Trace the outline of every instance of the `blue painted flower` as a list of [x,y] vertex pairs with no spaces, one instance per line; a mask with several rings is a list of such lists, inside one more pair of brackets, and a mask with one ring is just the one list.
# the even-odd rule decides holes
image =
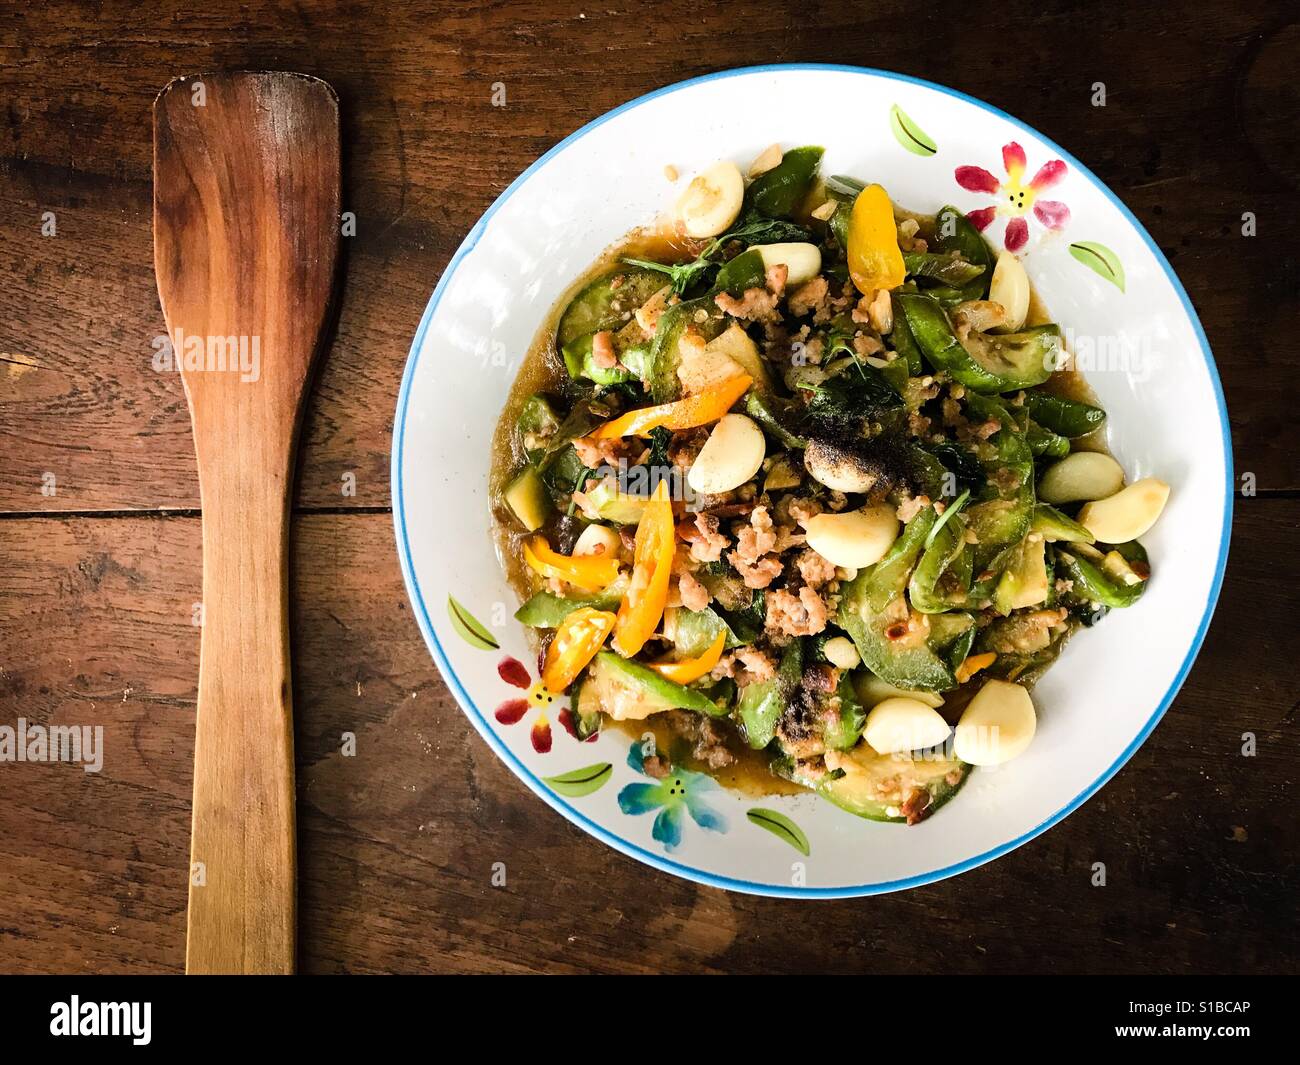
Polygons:
[[[689,771],[669,764],[667,775],[650,783],[635,783],[625,786],[618,795],[619,808],[626,814],[639,815],[659,810],[652,829],[653,838],[662,843],[667,851],[673,852],[680,843],[686,813],[702,828],[725,833],[727,826],[725,818],[709,806],[700,796],[719,787],[712,778],[704,774]],[[644,762],[645,755],[641,743],[634,741],[629,748],[628,763],[634,770],[645,775]]]

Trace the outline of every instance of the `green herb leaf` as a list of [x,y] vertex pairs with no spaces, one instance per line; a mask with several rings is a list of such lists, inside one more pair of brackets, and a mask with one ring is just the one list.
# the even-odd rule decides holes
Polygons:
[[599,790],[612,778],[612,765],[608,762],[601,762],[543,779],[553,790],[562,795],[573,798],[585,796]]
[[1069,252],[1074,258],[1117,287],[1121,292],[1125,292],[1125,277],[1121,262],[1114,252],[1103,244],[1089,241],[1072,243],[1069,247]]
[[810,231],[797,223],[766,217],[752,212],[744,216],[737,227],[712,241],[701,253],[701,258],[712,258],[731,242],[739,242],[748,246],[777,243],[808,242],[811,237]]
[[624,263],[660,272],[668,276],[674,292],[679,295],[684,294],[705,270],[715,265],[702,257],[691,262],[678,265],[663,264],[647,260],[624,258]]
[[908,151],[919,156],[934,156],[938,149],[933,141],[896,103],[890,110],[890,128],[897,142]]
[[748,820],[783,840],[805,856],[810,856],[810,845],[804,832],[787,816],[777,811],[759,807],[754,807],[747,811]]
[[970,489],[965,489],[945,510],[928,533],[924,542],[924,547],[928,549],[943,526],[960,512],[970,497]]

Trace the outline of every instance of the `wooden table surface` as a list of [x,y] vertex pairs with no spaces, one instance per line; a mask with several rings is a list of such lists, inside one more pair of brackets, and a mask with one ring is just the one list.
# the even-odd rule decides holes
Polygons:
[[[295,69],[328,79],[342,98],[346,209],[356,213],[336,331],[307,407],[293,533],[293,602],[300,853],[300,969],[309,972],[446,971],[1082,971],[1215,972],[1296,970],[1296,743],[1300,497],[1297,221],[1296,8],[1285,0],[1167,6],[1080,2],[1030,5],[780,3],[620,5],[476,2],[43,4],[0,2],[0,720],[104,725],[106,758],[98,775],[70,765],[0,764],[0,971],[179,972],[183,957],[201,561],[197,479],[181,380],[152,370],[153,339],[164,331],[152,272],[150,105],[171,76],[215,68]],[[391,534],[388,462],[395,398],[410,339],[438,275],[476,218],[527,163],[589,119],[654,87],[729,66],[781,61],[828,61],[888,67],[941,82],[1016,114],[1084,160],[1138,215],[1179,271],[1213,344],[1228,401],[1238,475],[1252,474],[1256,494],[1238,499],[1228,579],[1204,649],[1163,723],[1116,779],[1059,827],[988,866],[934,886],[874,899],[809,904],[725,894],[652,871],[589,838],[534,798],[485,747],[448,694],[409,614]],[[337,753],[343,731],[358,735],[356,758]],[[1107,886],[1091,886],[1096,861],[1106,862]],[[492,886],[494,862],[507,864],[506,886]],[[507,107],[491,106],[495,84],[505,85]],[[1243,757],[1243,733],[1256,736],[1256,755]]]

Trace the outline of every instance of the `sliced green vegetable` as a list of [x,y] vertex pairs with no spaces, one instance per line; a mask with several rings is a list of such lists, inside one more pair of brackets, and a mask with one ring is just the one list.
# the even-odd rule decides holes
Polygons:
[[983,273],[960,289],[964,299],[987,299],[994,263],[994,257],[988,244],[980,233],[961,211],[950,205],[941,208],[935,217],[935,237],[930,250],[949,254],[956,253],[967,262],[984,268]]
[[972,568],[972,553],[965,542],[965,524],[959,517],[944,521],[949,515],[950,507],[939,520],[944,523],[935,525],[909,583],[908,597],[913,608],[927,614],[938,614],[966,604],[970,585]]
[[560,428],[560,420],[549,397],[542,393],[535,393],[527,399],[521,408],[516,424],[524,450],[530,462],[538,462],[546,452],[547,442],[556,436]]
[[1091,544],[1095,538],[1086,528],[1048,504],[1039,503],[1035,506],[1030,530],[1049,542],[1067,541]]
[[997,393],[1026,388],[1046,380],[1058,364],[1062,336],[1057,325],[1036,326],[1015,334],[970,333],[964,341],[960,340],[944,308],[932,296],[913,293],[898,296],[911,332],[924,356],[936,370],[948,372],[957,381],[976,392]]
[[601,610],[616,610],[627,587],[628,578],[624,575],[599,594],[589,597],[567,598],[544,591],[537,592],[524,602],[514,615],[515,619],[525,625],[536,628],[556,628],[572,611],[585,607]]
[[[1132,605],[1141,597],[1145,589],[1146,581],[1130,585],[1122,579],[1107,572],[1104,566],[1104,556],[1085,545],[1071,545],[1071,550],[1057,548],[1057,565],[1061,576],[1072,582],[1070,594],[1076,598],[1084,599],[1111,608],[1124,608]],[[1085,551],[1100,557],[1085,557]]]
[[943,254],[928,252],[905,252],[902,257],[909,276],[924,278],[940,282],[944,285],[959,288],[969,284],[986,272],[987,267],[981,264],[968,262],[951,254]]
[[802,673],[802,643],[796,639],[785,648],[776,676],[770,679],[745,685],[740,692],[737,713],[747,745],[756,750],[765,748],[774,738],[777,724],[785,710],[792,695],[798,687]]
[[923,627],[907,623],[908,613],[896,606],[903,598],[911,574],[935,519],[934,507],[927,507],[912,519],[886,555],[874,566],[860,572],[856,578],[843,587],[836,621],[853,639],[863,663],[880,678],[901,688],[941,691],[957,686],[953,670],[928,644]]
[[993,605],[1000,614],[1009,615],[1013,610],[1043,604],[1047,598],[1049,585],[1045,556],[1045,541],[1040,537],[1029,536],[1019,544],[1004,569],[993,593]]
[[[983,574],[1008,545],[1018,543],[1027,533],[1034,514],[1035,498],[1033,456],[1017,424],[998,400],[971,394],[968,399],[971,410],[982,417],[998,419],[1002,427],[989,441],[994,450],[992,456],[984,461],[986,480],[976,503],[967,507],[964,515],[968,529],[976,536],[975,565],[977,574]],[[978,594],[973,587],[972,598]]]
[[734,594],[729,594],[716,579],[701,574],[700,578],[718,603],[713,608],[727,625],[739,642],[747,644],[755,641],[763,630],[765,617],[765,596],[763,590],[748,589],[737,575],[724,579]]
[[620,491],[616,479],[605,478],[585,492],[588,506],[603,520],[621,525],[634,525],[639,522],[648,501],[645,497],[631,495]]
[[723,265],[715,278],[709,294],[705,298],[712,304],[712,296],[725,291],[734,296],[740,296],[749,288],[764,287],[766,283],[766,269],[760,252],[751,248],[734,257]]
[[921,375],[924,370],[921,351],[908,325],[906,317],[899,302],[899,293],[894,293],[891,297],[893,328],[888,337],[895,351],[905,360],[909,375],[916,376]]
[[639,324],[633,319],[611,334],[613,353],[617,363],[614,367],[598,366],[593,354],[596,333],[584,335],[561,347],[561,356],[571,379],[585,378],[599,385],[608,386],[643,377],[650,350],[650,341],[646,340]]
[[600,651],[590,668],[590,682],[595,685],[593,697],[598,698],[602,709],[617,719],[620,709],[632,709],[633,713],[626,716],[644,716],[644,711],[656,712],[672,709],[683,709],[718,717],[727,712],[701,692],[670,681],[641,663],[623,658],[611,651]]
[[852,752],[852,764],[849,770],[822,782],[816,789],[820,795],[849,812],[869,820],[904,823],[909,819],[903,812],[904,804],[917,788],[929,794],[914,816],[914,820],[930,816],[954,796],[968,778],[971,766],[954,759],[921,759],[908,761],[889,755],[880,755],[861,745]]
[[974,615],[964,612],[953,611],[930,616],[930,645],[951,668],[955,671],[965,659],[977,633]]
[[604,330],[620,330],[627,321],[625,316],[641,306],[666,283],[665,278],[655,271],[620,265],[593,280],[576,295],[562,315],[557,328],[556,345],[561,350],[579,338]]
[[1095,406],[1037,390],[1026,392],[1025,405],[1034,421],[1052,432],[1073,439],[1086,435],[1101,427],[1107,417],[1105,411]]
[[842,202],[852,203],[860,192],[866,187],[866,183],[854,177],[845,175],[831,175],[825,179],[826,190],[833,197]]
[[841,670],[836,690],[829,699],[824,697],[818,700],[819,708],[824,709],[822,737],[827,749],[846,750],[853,747],[860,739],[867,714],[857,696],[848,670]]
[[[681,361],[679,342],[688,326],[692,326],[707,341],[721,333],[726,326],[726,317],[715,304],[710,294],[673,305],[660,315],[644,366],[643,376],[647,389],[655,403],[670,403],[680,397],[681,384],[677,374]],[[757,252],[746,252],[737,259],[752,255],[761,264],[761,258]],[[696,322],[697,312],[703,311],[702,320]]]
[[707,607],[701,611],[677,610],[673,633],[674,648],[681,657],[692,658],[699,657],[712,646],[720,632],[725,634],[725,647],[729,649],[742,645],[748,641],[741,640],[731,628],[714,609]]
[[508,506],[527,531],[532,532],[543,526],[552,509],[552,502],[545,485],[536,468],[530,465],[524,467],[510,482],[504,490],[503,497]]
[[562,447],[548,453],[537,466],[538,473],[548,490],[553,501],[565,499],[593,472],[583,464],[572,444],[566,443]]
[[586,739],[600,730],[601,724],[601,712],[600,689],[592,678],[590,669],[570,697],[570,706],[574,721],[575,729],[580,739]]
[[770,218],[790,218],[807,197],[814,181],[824,151],[822,147],[807,146],[792,149],[785,152],[780,163],[754,180],[748,189],[747,198],[758,212]]
[[766,432],[788,448],[801,449],[807,446],[807,439],[793,428],[795,421],[794,404],[790,400],[756,390],[752,390],[746,394],[744,401],[746,413],[758,423]]
[[1031,418],[1025,431],[1026,442],[1035,457],[1062,458],[1071,452],[1069,439],[1045,428]]

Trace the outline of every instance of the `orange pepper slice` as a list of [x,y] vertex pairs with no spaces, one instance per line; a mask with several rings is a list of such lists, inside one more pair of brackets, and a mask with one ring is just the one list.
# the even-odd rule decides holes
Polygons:
[[661,480],[640,518],[635,539],[634,562],[630,584],[619,607],[612,642],[614,648],[622,657],[631,658],[637,654],[659,626],[667,601],[670,577],[676,549],[675,528],[666,480]]
[[571,612],[559,625],[546,653],[541,678],[544,687],[553,694],[563,694],[597,653],[614,627],[616,620],[615,613],[584,607]]
[[708,674],[718,664],[724,649],[727,635],[725,631],[720,631],[712,645],[698,657],[674,661],[648,663],[649,667],[671,681],[681,684],[687,684]]
[[906,269],[898,243],[893,207],[885,190],[877,183],[863,189],[854,200],[849,227],[847,255],[850,274],[857,289],[865,295],[872,296],[879,289],[894,289],[902,284],[906,276]]
[[981,670],[992,664],[996,659],[996,653],[988,652],[967,657],[955,671],[955,676],[959,683],[964,683]]
[[535,536],[524,542],[523,551],[524,558],[529,567],[542,576],[549,578],[559,578],[587,591],[599,591],[617,579],[619,566],[618,558],[593,555],[589,556],[566,556],[554,551],[543,536]]
[[633,410],[606,423],[590,435],[596,439],[608,439],[632,435],[645,436],[653,429],[661,426],[674,430],[692,428],[719,420],[750,387],[753,378],[743,373],[726,380],[713,388],[674,402]]

